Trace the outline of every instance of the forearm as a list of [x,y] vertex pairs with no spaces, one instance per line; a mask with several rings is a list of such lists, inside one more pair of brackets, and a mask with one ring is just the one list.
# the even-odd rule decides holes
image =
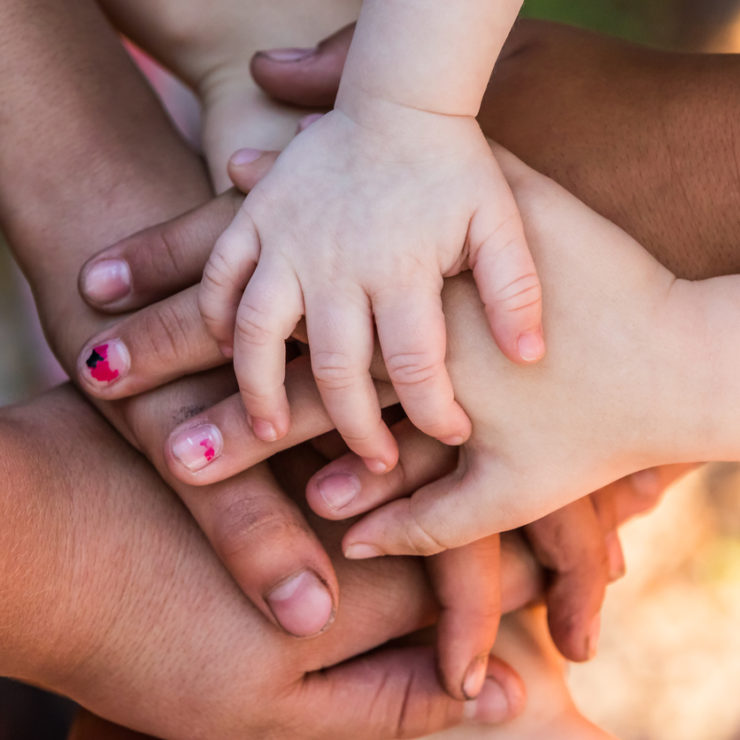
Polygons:
[[368,108],[384,103],[448,115],[476,116],[495,62],[521,6],[521,0],[457,0],[453,2],[422,0],[365,0],[340,85],[337,107],[353,115],[364,116]]
[[17,256],[34,289],[50,341],[66,368],[71,370],[77,350],[86,336],[99,327],[99,319],[85,307],[76,290],[76,274],[85,258],[132,231],[174,215],[207,198],[210,191],[201,164],[172,131],[171,125],[127,58],[115,36],[92,3],[59,4],[50,0],[7,0],[0,10],[0,44],[3,111],[0,129],[0,219]]

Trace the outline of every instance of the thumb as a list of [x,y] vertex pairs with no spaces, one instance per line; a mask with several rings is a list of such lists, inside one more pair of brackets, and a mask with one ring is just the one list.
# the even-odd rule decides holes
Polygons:
[[253,58],[251,64],[251,72],[255,81],[268,95],[281,101],[305,107],[333,108],[342,72],[354,31],[353,23],[323,41],[314,50],[280,49],[258,52]]
[[236,188],[245,193],[249,193],[255,186],[271,169],[279,153],[259,150],[250,148],[244,148],[238,150],[231,155],[227,167],[229,177]]
[[521,509],[512,493],[513,485],[504,465],[493,461],[474,460],[471,465],[462,455],[458,469],[449,475],[421,488],[410,497],[397,499],[371,512],[350,528],[343,540],[344,556],[350,559],[363,559],[385,555],[414,555],[427,556],[464,545],[522,524]]

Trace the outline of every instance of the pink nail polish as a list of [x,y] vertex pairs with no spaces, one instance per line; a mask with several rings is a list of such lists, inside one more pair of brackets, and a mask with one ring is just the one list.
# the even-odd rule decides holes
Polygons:
[[124,343],[118,339],[111,339],[96,345],[92,348],[85,360],[88,376],[98,383],[106,385],[110,385],[126,375],[130,368],[130,355]]
[[353,473],[334,473],[320,479],[317,483],[317,489],[325,502],[329,508],[335,511],[340,510],[354,499],[361,489],[361,483],[359,478]]
[[262,150],[251,148],[242,148],[233,154],[230,159],[231,164],[238,166],[246,165],[252,163],[261,157],[264,152]]
[[273,49],[259,52],[259,54],[267,58],[272,61],[292,63],[301,61],[313,55],[317,52],[317,48],[282,48],[280,49]]
[[191,472],[197,472],[207,466],[221,455],[223,450],[223,440],[220,430],[214,424],[202,424],[194,427],[175,433],[170,444],[170,448],[175,458]]
[[540,331],[534,331],[523,334],[519,337],[517,347],[521,359],[526,362],[535,362],[542,358],[545,352],[544,340]]
[[355,543],[344,547],[344,554],[347,559],[356,560],[369,559],[382,556],[385,554],[378,548],[376,546],[363,543]]
[[117,259],[103,259],[91,265],[83,275],[82,287],[84,295],[94,302],[103,305],[119,300],[125,297],[131,292],[132,280],[130,268],[126,261]]
[[298,637],[309,637],[324,631],[334,619],[334,603],[329,589],[313,571],[304,570],[280,583],[267,594],[265,599],[276,619],[286,632]]

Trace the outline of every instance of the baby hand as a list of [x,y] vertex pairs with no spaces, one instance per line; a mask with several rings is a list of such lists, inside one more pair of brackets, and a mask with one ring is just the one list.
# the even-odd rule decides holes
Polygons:
[[507,357],[518,362],[534,362],[543,355],[540,287],[514,198],[479,127],[473,118],[445,116],[404,109],[395,116],[393,127],[361,125],[337,109],[300,134],[281,155],[273,169],[250,194],[231,225],[218,240],[205,270],[199,302],[204,320],[227,354],[233,351],[235,370],[255,435],[267,442],[285,436],[289,427],[289,406],[284,387],[285,341],[305,314],[314,375],[328,412],[348,445],[376,473],[392,468],[398,458],[395,442],[383,421],[369,371],[374,342],[373,320],[389,376],[410,419],[420,430],[448,444],[461,444],[470,436],[470,422],[457,401],[445,366],[446,334],[440,294],[444,278],[472,268],[494,337]]

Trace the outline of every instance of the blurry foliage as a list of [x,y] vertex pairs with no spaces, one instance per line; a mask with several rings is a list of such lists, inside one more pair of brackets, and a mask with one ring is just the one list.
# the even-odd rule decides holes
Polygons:
[[740,6],[739,0],[525,0],[523,16],[547,19],[588,28],[641,43],[669,47],[701,46],[720,28],[736,15]]

